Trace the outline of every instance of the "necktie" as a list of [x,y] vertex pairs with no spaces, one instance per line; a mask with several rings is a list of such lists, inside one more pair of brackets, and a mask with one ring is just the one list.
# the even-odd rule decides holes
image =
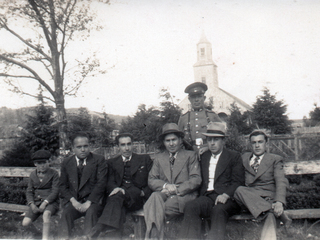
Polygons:
[[169,160],[170,160],[171,165],[174,165],[175,158],[174,155],[172,155]]
[[255,172],[257,172],[259,167],[259,157],[256,156],[254,159],[254,162],[251,166]]
[[84,165],[83,167],[84,160],[83,159],[79,159],[79,166],[78,167],[81,173],[82,173],[82,172]]

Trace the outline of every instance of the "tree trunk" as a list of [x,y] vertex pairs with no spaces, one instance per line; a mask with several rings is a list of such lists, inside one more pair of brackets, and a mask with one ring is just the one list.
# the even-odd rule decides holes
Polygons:
[[66,132],[67,128],[67,123],[66,112],[64,103],[64,99],[60,99],[62,100],[57,100],[56,103],[57,118],[59,125],[58,124],[59,138],[59,155],[65,156],[67,153],[66,149],[67,143],[68,141]]

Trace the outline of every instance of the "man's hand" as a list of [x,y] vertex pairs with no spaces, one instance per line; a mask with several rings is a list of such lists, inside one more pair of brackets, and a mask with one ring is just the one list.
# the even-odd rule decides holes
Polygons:
[[81,208],[82,204],[77,201],[73,196],[70,200],[71,203],[76,210],[81,212]]
[[217,205],[219,203],[225,204],[229,198],[230,198],[228,194],[224,193],[222,194],[217,196],[216,200],[215,201],[215,205]]
[[171,195],[169,191],[165,188],[164,187],[161,191],[161,192],[166,194],[167,198],[168,197]]
[[171,195],[176,195],[177,193],[177,189],[175,184],[166,184],[165,189],[167,189]]
[[43,201],[40,206],[39,209],[40,212],[43,212],[48,204],[46,201]]
[[112,190],[112,191],[109,195],[109,197],[118,193],[118,192],[122,192],[124,196],[125,194],[125,190],[121,188],[117,187],[116,188]]
[[278,201],[274,203],[272,203],[272,208],[276,217],[279,217],[283,212],[284,211],[283,204],[283,203]]
[[82,212],[86,212],[87,210],[91,205],[91,201],[89,200],[88,199],[85,203],[81,204],[80,210],[78,211]]
[[31,209],[34,214],[36,214],[40,212],[39,208],[33,203],[31,204],[30,205]]
[[205,147],[201,147],[199,150],[199,158],[200,156],[201,155],[209,149],[208,146],[203,146]]

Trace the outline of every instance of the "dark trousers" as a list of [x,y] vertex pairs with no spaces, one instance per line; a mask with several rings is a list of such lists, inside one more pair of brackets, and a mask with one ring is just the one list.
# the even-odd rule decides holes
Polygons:
[[63,239],[70,238],[72,229],[73,229],[74,225],[74,220],[75,220],[83,216],[85,216],[84,223],[84,234],[88,234],[92,227],[97,223],[99,214],[102,210],[102,206],[99,204],[92,203],[90,207],[88,208],[86,212],[82,213],[75,209],[71,203],[69,202],[63,210],[59,225],[59,238]]
[[240,207],[238,205],[234,200],[228,199],[225,204],[218,203],[217,205],[214,205],[216,197],[219,195],[215,193],[210,195],[210,197],[206,196],[201,196],[198,198],[187,203],[184,210],[184,217],[179,237],[182,239],[202,239],[202,218],[210,218],[211,222],[211,227],[207,238],[217,240],[223,240],[225,235],[227,220],[228,222],[229,217],[235,214],[240,211]]
[[133,211],[138,210],[142,207],[144,202],[142,197],[140,197],[140,192],[141,192],[138,188],[132,187],[131,190],[125,188],[125,196],[120,192],[107,198],[107,202],[99,219],[98,222],[99,223],[119,229],[123,224],[125,220],[126,211]]

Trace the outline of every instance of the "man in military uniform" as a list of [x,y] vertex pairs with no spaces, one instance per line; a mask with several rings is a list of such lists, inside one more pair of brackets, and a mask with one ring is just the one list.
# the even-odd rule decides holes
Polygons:
[[205,108],[204,102],[206,98],[204,95],[207,89],[208,89],[207,85],[201,82],[196,82],[191,84],[186,87],[185,92],[189,94],[188,98],[191,104],[192,109],[186,113],[180,116],[178,124],[180,130],[184,132],[185,136],[184,140],[185,140],[192,145],[193,149],[199,152],[200,155],[208,149],[205,136],[201,133],[206,133],[208,122],[222,122],[218,115],[211,111]]

